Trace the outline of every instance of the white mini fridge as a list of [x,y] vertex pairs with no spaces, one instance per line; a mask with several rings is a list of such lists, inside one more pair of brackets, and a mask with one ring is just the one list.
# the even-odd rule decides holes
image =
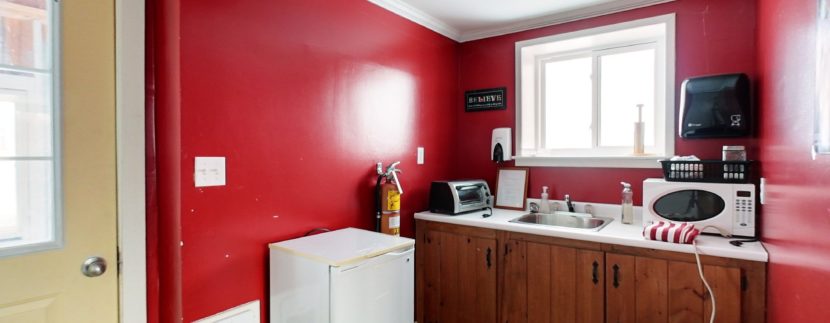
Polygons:
[[349,228],[270,244],[270,323],[413,323],[414,317],[414,239],[391,236],[361,229]]

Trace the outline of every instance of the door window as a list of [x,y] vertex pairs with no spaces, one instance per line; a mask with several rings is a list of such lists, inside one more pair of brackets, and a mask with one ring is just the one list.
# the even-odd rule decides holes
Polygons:
[[59,190],[58,172],[59,132],[59,115],[55,102],[56,66],[53,52],[56,41],[54,2],[47,0],[0,0],[0,256],[15,254],[55,247],[60,239],[58,194]]

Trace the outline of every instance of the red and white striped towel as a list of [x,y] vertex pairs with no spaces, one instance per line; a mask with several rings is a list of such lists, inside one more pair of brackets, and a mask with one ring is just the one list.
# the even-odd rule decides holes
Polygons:
[[694,225],[686,223],[680,223],[680,224],[668,222],[658,221],[644,228],[643,235],[645,239],[650,240],[662,241],[674,243],[691,244],[700,233],[700,231]]

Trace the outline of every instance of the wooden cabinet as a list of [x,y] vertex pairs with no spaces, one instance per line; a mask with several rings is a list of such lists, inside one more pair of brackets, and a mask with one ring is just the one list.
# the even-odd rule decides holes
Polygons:
[[[416,226],[416,315],[418,322],[484,322],[521,323],[568,322],[607,323],[653,323],[708,322],[712,310],[709,295],[699,277],[694,254],[681,253],[477,228],[418,220]],[[704,273],[716,296],[717,322],[765,322],[766,263],[707,256],[701,256]]]
[[[623,322],[673,323],[678,322],[708,322],[712,311],[711,297],[700,278],[694,255],[656,250],[610,245],[604,245],[606,268],[606,322],[612,323]],[[715,296],[716,306],[716,322],[732,323],[743,322],[765,322],[765,308],[764,304],[766,271],[763,263],[715,257],[702,256],[701,260],[704,274]]]
[[419,221],[416,228],[416,317],[418,322],[439,323],[470,322],[497,323],[497,244],[494,230],[489,230]]
[[599,244],[585,242],[578,246],[562,242],[570,241],[560,239],[521,234],[507,233],[505,237],[506,242],[502,260],[504,271],[502,284],[501,315],[501,322],[541,323],[550,322],[603,322],[604,314],[604,257]]

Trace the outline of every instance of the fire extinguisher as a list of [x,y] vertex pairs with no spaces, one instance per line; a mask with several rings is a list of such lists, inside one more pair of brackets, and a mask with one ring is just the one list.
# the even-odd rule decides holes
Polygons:
[[[382,164],[378,162],[378,179],[376,189],[376,198],[377,202],[376,209],[376,231],[391,235],[400,236],[400,216],[401,196],[403,193],[397,174],[402,171],[396,167],[401,162],[395,162],[389,166],[385,172],[382,171]],[[381,180],[385,181],[381,184]]]

